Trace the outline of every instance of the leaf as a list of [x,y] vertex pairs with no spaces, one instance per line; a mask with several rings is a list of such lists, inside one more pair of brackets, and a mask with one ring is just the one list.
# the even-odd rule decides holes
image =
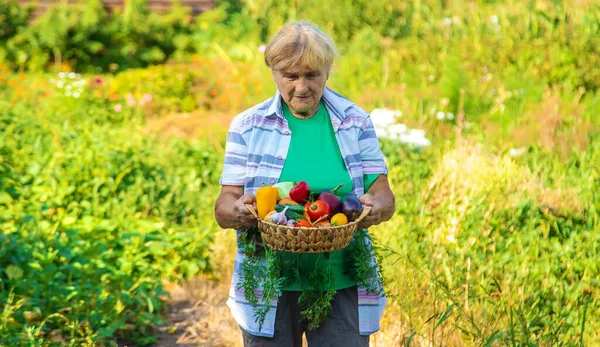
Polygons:
[[148,249],[148,250],[152,255],[159,256],[165,255],[167,253],[168,245],[166,242],[158,241],[149,241],[145,243],[145,245]]
[[434,328],[434,330],[447,319],[450,315],[453,308],[455,304],[451,304],[441,316]]
[[119,314],[123,311],[125,307],[120,299],[118,299],[115,305],[115,310],[117,314]]
[[14,265],[9,265],[6,269],[5,271],[10,280],[14,279],[18,279],[22,278],[23,274],[23,270],[21,268]]
[[504,335],[504,332],[500,332],[496,331],[493,335],[489,337],[485,343],[485,346],[491,346],[494,341],[500,338]]
[[62,225],[65,226],[74,225],[77,220],[77,218],[72,216],[65,216],[62,221]]
[[59,329],[55,329],[50,332],[50,341],[53,342],[62,344],[66,343],[66,342],[62,336],[61,330]]
[[425,324],[432,320],[433,319],[439,316],[439,313],[435,313],[435,314],[429,317],[424,323]]
[[13,200],[11,196],[11,195],[6,192],[0,192],[0,204],[7,205],[9,205]]
[[408,337],[407,341],[406,346],[409,347],[415,334],[417,333],[413,331],[409,337]]
[[149,313],[153,313],[154,309],[152,302],[150,298],[151,297],[145,296],[146,301],[148,306],[148,311]]
[[41,310],[37,307],[35,307],[33,311],[25,311],[24,310],[23,315],[27,323],[35,322],[40,320],[42,315],[41,312]]

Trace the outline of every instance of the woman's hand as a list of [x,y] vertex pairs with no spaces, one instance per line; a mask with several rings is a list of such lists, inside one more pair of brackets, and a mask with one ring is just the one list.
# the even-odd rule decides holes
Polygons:
[[254,195],[250,194],[245,194],[235,201],[233,208],[236,220],[240,222],[236,228],[237,229],[244,227],[249,227],[257,225],[257,220],[254,216],[248,209],[246,205],[250,203],[256,211],[256,200]]
[[371,210],[367,216],[359,223],[359,228],[367,228],[371,226],[379,224],[383,221],[381,217],[382,216],[383,208],[382,204],[377,201],[373,195],[369,194],[365,194],[360,197],[359,200],[363,206],[372,206]]
[[243,188],[236,186],[223,186],[215,205],[215,217],[220,227],[224,229],[231,228],[236,230],[245,227],[257,226],[257,220],[248,209],[245,205],[251,203],[256,210],[256,204],[254,195],[250,194],[243,194]]
[[388,180],[386,175],[380,175],[373,183],[369,189],[369,193],[363,195],[358,199],[363,205],[372,207],[370,212],[359,224],[359,228],[367,228],[371,226],[379,224],[390,219],[393,215],[395,211],[395,198],[393,193],[390,188]]

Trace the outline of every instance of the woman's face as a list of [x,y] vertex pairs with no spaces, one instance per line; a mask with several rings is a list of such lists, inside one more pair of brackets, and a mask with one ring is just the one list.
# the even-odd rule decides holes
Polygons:
[[273,70],[273,77],[279,91],[291,112],[295,115],[303,118],[313,116],[319,108],[320,99],[323,94],[329,75],[329,69],[323,68],[316,70],[303,67],[294,67],[284,70]]

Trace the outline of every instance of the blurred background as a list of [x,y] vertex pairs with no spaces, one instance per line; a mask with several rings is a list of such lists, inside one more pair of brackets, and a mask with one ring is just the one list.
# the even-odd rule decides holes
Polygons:
[[235,346],[241,343],[239,331],[225,306],[235,251],[234,231],[219,229],[213,217],[213,204],[219,192],[225,137],[231,119],[239,112],[270,97],[277,90],[263,61],[264,46],[281,25],[301,18],[315,23],[334,38],[340,52],[328,85],[371,113],[389,168],[398,211],[391,221],[372,229],[390,297],[380,332],[370,337],[372,346],[592,346],[600,342],[600,131],[600,5],[593,0],[459,1],[433,0],[317,0],[144,0],[28,1],[0,0],[0,346],[146,346]]

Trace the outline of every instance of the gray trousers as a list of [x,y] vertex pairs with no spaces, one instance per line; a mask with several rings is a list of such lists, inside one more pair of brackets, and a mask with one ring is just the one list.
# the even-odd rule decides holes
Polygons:
[[332,308],[329,316],[315,331],[308,331],[301,322],[300,309],[298,305],[299,292],[283,292],[277,307],[273,338],[252,336],[242,329],[244,347],[302,347],[302,336],[305,332],[309,347],[369,347],[369,336],[363,336],[359,334],[358,304],[357,286],[337,291],[332,302]]

